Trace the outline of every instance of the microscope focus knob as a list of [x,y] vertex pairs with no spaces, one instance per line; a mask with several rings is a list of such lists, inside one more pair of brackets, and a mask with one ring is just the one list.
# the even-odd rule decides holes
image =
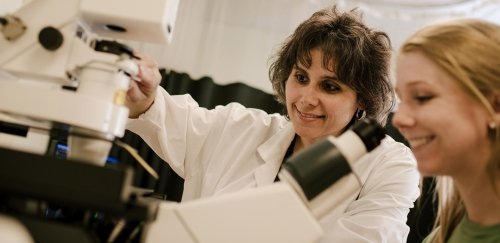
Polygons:
[[56,50],[62,45],[63,41],[63,36],[59,30],[53,27],[44,27],[39,33],[39,34],[38,38],[41,45],[46,49],[52,51]]

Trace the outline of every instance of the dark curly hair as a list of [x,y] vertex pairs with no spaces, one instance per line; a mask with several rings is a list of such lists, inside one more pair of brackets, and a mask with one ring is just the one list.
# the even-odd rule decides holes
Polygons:
[[[394,91],[389,76],[389,64],[392,51],[390,41],[386,33],[368,28],[361,20],[361,15],[356,9],[346,12],[341,12],[335,7],[321,10],[315,13],[308,19],[300,24],[292,35],[287,38],[273,58],[269,71],[269,75],[275,94],[275,99],[286,107],[285,86],[288,78],[294,66],[299,63],[309,68],[312,62],[310,50],[317,48],[323,53],[323,66],[336,73],[340,81],[353,89],[357,94],[358,102],[364,106],[367,116],[374,118],[384,126],[386,122],[387,116],[394,106]],[[334,67],[328,65],[334,63]],[[285,107],[285,115],[288,115]]]

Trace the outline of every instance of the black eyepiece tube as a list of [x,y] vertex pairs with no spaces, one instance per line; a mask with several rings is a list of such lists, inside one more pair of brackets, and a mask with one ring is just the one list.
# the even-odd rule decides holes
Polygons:
[[350,129],[345,132],[337,138],[330,137],[313,145],[301,152],[293,156],[284,163],[283,167],[293,178],[301,188],[308,200],[311,200],[346,175],[350,174],[352,170],[350,164],[378,146],[385,135],[385,131],[376,121],[369,119],[364,119],[359,121]]
[[369,152],[379,145],[381,141],[385,136],[385,131],[375,120],[371,119],[362,119],[357,122],[351,129],[353,131],[359,136],[363,142],[365,146],[367,151]]
[[0,24],[3,26],[7,25],[8,22],[6,18],[2,17],[0,17]]

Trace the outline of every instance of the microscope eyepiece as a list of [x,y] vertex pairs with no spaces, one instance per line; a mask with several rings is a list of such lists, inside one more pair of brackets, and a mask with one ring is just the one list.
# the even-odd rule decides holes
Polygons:
[[371,119],[362,119],[353,125],[353,127],[336,138],[332,136],[313,145],[301,152],[293,156],[284,163],[283,167],[294,180],[294,184],[298,184],[304,193],[307,200],[311,200],[339,180],[352,172],[351,164],[378,146],[385,135],[384,129],[375,121]]

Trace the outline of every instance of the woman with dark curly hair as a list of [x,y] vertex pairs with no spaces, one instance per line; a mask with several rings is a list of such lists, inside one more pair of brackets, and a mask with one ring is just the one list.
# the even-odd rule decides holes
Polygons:
[[[307,20],[298,26],[295,32],[287,39],[274,57],[269,74],[277,99],[284,107],[285,114],[268,114],[260,110],[247,108],[235,103],[209,110],[202,108],[188,95],[172,96],[158,86],[160,79],[155,62],[145,57],[140,60],[142,82],[133,82],[128,94],[128,105],[130,112],[129,129],[143,138],[161,158],[165,160],[185,180],[183,201],[197,199],[272,184],[275,180],[282,163],[290,156],[329,136],[338,136],[363,117],[371,117],[384,124],[394,101],[394,93],[389,79],[388,68],[391,51],[389,39],[385,33],[364,26],[357,11],[341,12],[334,8],[317,11]],[[325,233],[322,242],[405,242],[409,231],[406,221],[408,212],[419,194],[418,183],[419,177],[414,158],[409,148],[387,136],[377,148],[360,159],[362,166],[360,175],[361,189],[352,194],[319,220]]]

